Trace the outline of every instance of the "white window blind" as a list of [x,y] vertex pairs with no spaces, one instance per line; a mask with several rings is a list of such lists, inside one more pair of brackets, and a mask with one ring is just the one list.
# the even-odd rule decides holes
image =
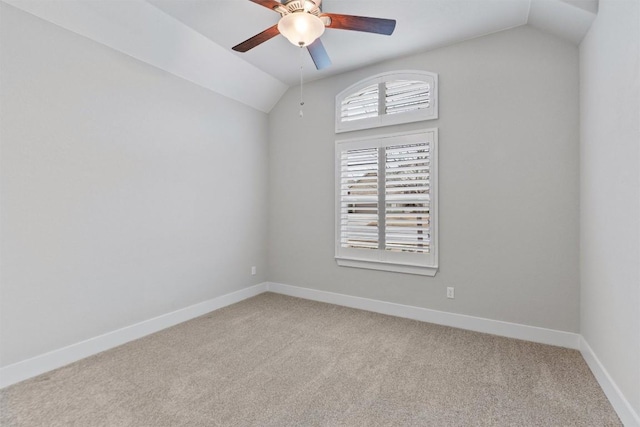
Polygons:
[[378,150],[374,148],[364,149],[346,150],[341,153],[340,195],[340,211],[341,243],[342,247],[374,249],[379,248],[378,211]]
[[377,83],[363,88],[344,98],[344,99],[341,103],[341,121],[347,122],[351,121],[364,119],[378,116],[379,94],[379,87]]
[[385,83],[385,114],[400,114],[412,112],[430,107],[431,98],[431,83],[414,80],[397,80]]
[[427,142],[415,144],[386,147],[385,174],[385,250],[399,252],[430,253],[430,227],[430,150]]
[[340,265],[379,269],[429,275],[434,275],[437,269],[436,196],[436,161],[437,129],[432,129],[418,132],[395,134],[365,139],[338,141],[336,147],[336,257]]
[[336,98],[336,133],[418,121],[437,118],[437,74],[423,71],[402,71],[381,74],[361,81],[341,92]]

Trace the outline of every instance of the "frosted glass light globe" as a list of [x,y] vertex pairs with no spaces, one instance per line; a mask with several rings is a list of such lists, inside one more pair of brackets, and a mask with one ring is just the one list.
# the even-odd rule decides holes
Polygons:
[[314,15],[304,12],[294,12],[281,18],[278,24],[278,30],[283,35],[293,44],[301,47],[308,46],[324,33],[325,27],[321,19]]

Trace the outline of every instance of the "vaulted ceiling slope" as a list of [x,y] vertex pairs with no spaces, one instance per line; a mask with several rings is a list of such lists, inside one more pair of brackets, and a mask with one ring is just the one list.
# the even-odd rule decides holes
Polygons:
[[246,53],[233,52],[231,47],[276,23],[280,15],[247,0],[125,0],[68,0],[64,2],[50,2],[38,0],[0,0],[25,11],[225,96],[264,112],[269,112],[289,86],[299,82],[301,65],[306,82],[382,61],[447,45],[526,24],[556,35],[576,44],[582,40],[597,13],[597,0],[348,0],[324,0],[322,4],[326,12],[397,19],[396,32],[390,37],[375,34],[336,30],[327,30],[321,38],[334,64],[321,71],[316,70],[308,54],[294,47],[283,37],[276,37]]

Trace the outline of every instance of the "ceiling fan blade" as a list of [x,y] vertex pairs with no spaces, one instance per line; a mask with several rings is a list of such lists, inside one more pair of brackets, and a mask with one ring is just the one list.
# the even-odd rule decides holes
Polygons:
[[367,32],[388,35],[392,34],[396,25],[396,21],[392,19],[388,19],[365,17],[329,13],[325,13],[320,16],[327,16],[332,20],[327,26],[328,28],[348,30]]
[[320,70],[330,66],[331,65],[331,61],[320,39],[318,38],[311,44],[306,47],[309,52],[317,69]]
[[278,7],[282,7],[282,3],[278,1],[274,0],[249,0],[255,3],[270,9],[273,10]]
[[233,47],[232,49],[239,52],[246,52],[251,49],[268,40],[279,34],[277,24],[273,26],[256,35]]

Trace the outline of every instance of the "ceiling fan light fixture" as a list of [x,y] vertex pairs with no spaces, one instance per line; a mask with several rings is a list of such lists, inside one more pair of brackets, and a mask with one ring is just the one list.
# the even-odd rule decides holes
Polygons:
[[320,18],[309,13],[301,11],[288,14],[282,17],[278,23],[278,30],[283,35],[293,44],[300,47],[308,46],[312,43],[324,33],[325,28],[324,24]]

